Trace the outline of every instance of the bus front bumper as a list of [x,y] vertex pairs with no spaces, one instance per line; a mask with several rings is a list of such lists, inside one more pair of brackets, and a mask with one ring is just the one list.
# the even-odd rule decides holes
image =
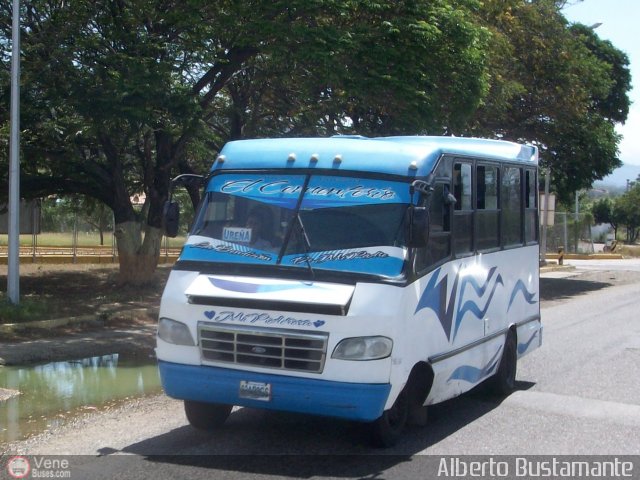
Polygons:
[[334,417],[360,421],[372,421],[381,416],[391,388],[390,384],[370,384],[339,382],[235,370],[208,366],[187,365],[158,361],[162,385],[166,394],[176,399],[244,406],[254,408],[278,410]]

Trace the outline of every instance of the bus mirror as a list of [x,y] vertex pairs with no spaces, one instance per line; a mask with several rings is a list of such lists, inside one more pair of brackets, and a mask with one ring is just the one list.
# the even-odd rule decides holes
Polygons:
[[167,237],[174,238],[177,236],[179,224],[179,206],[177,202],[167,201],[164,206],[163,213],[163,218],[165,234]]
[[410,217],[409,246],[417,248],[422,248],[426,246],[428,242],[429,233],[429,210],[425,207],[420,207],[412,206],[409,211]]

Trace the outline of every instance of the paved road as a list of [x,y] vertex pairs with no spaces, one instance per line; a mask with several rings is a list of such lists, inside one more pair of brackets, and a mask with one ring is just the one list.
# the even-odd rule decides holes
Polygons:
[[640,272],[640,258],[633,258],[635,259],[613,260],[565,260],[565,265],[575,266],[580,271],[608,270],[617,271],[631,271]]
[[[640,282],[640,262],[604,264],[593,272],[594,265],[583,266],[576,261],[576,271],[544,275],[541,285],[553,281],[548,300],[543,300],[544,346],[519,362],[518,391],[501,402],[487,398],[482,392],[473,392],[430,409],[430,422],[426,428],[412,428],[397,447],[383,451],[366,447],[366,431],[357,424],[289,414],[261,412],[241,409],[233,413],[224,428],[213,434],[196,433],[186,424],[180,403],[163,397],[139,400],[123,408],[92,415],[52,435],[22,447],[29,453],[105,455],[74,459],[76,472],[83,472],[81,478],[253,478],[423,478],[437,458],[420,455],[576,455],[581,454],[640,455],[640,314]],[[640,462],[636,464],[633,478],[640,478]]]

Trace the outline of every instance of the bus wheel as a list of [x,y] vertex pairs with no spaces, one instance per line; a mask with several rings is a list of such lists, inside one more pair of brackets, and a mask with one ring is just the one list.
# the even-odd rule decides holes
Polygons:
[[409,397],[404,389],[400,394],[391,408],[383,412],[381,416],[371,424],[371,440],[374,446],[387,448],[396,444],[401,436],[408,419],[410,406]]
[[515,384],[517,365],[517,352],[516,337],[513,332],[509,332],[506,339],[502,356],[498,369],[493,378],[489,381],[490,392],[498,396],[507,396],[515,390]]
[[232,405],[198,402],[185,400],[184,405],[186,416],[191,426],[200,430],[212,430],[223,425],[232,410]]

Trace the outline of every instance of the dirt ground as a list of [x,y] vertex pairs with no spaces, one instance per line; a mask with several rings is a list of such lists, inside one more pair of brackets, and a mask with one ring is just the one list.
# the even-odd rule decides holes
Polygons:
[[[0,365],[19,365],[80,358],[117,353],[129,356],[153,356],[157,315],[160,299],[170,268],[159,267],[154,282],[148,287],[136,289],[122,287],[117,284],[117,266],[93,265],[38,265],[29,264],[20,266],[20,303],[36,304],[41,303],[46,306],[45,312],[38,312],[34,320],[86,316],[93,319],[84,323],[52,329],[30,329],[0,334]],[[6,292],[7,266],[0,266],[0,291]]]
[[[119,304],[133,308],[141,308],[158,305],[164,284],[170,270],[168,266],[158,266],[153,283],[143,288],[122,287],[118,283],[118,266],[109,264],[98,265],[84,264],[20,264],[20,301],[26,305],[46,304],[46,313],[37,311],[33,314],[42,317],[33,319],[47,319],[86,315],[115,304]],[[7,265],[0,265],[0,292],[6,292],[7,284]],[[0,324],[7,320],[0,318]]]

